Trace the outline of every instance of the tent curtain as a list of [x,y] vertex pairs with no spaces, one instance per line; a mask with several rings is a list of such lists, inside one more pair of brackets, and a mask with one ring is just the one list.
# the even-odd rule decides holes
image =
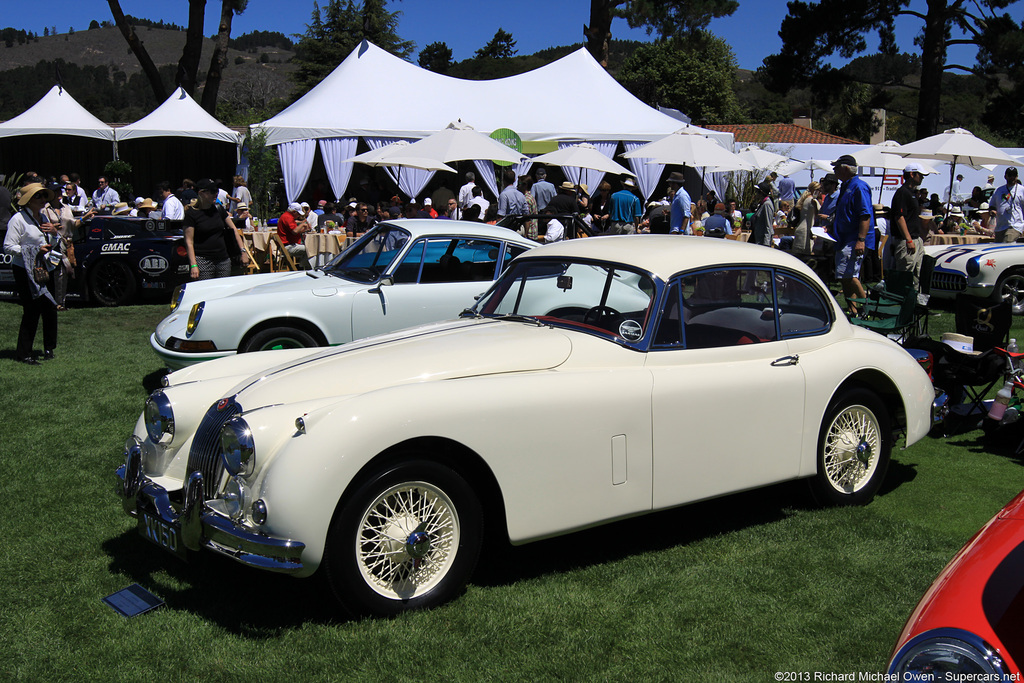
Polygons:
[[296,201],[304,188],[310,177],[316,149],[315,140],[311,139],[303,139],[278,145],[278,153],[285,181],[286,198],[289,203]]
[[[729,178],[730,174],[726,172],[715,172],[707,174],[705,181],[707,188],[714,191],[719,202],[724,202],[728,188]],[[713,207],[709,207],[709,212],[713,212]]]
[[[588,194],[592,196],[597,192],[597,187],[607,173],[598,170],[567,166],[562,168],[563,172],[570,181],[577,185],[586,184],[588,189]],[[618,141],[590,141],[589,143],[609,159],[613,159],[618,145]],[[559,149],[577,144],[579,142],[559,142]]]
[[[384,167],[387,174],[398,186],[400,191],[414,200],[431,179],[436,172],[406,167]],[[403,139],[411,143],[418,140],[414,138],[366,137],[366,141],[371,150],[375,150],[387,145]]]
[[[630,168],[636,175],[638,184],[645,203],[650,199],[656,188],[664,168],[664,164],[648,164],[644,158],[628,158]],[[624,141],[626,153],[632,151],[648,143],[639,141]]]
[[354,162],[342,162],[342,160],[355,156],[358,142],[358,138],[354,137],[340,137],[319,139],[319,145],[325,168],[335,199],[344,198],[346,190],[351,179],[354,167]]
[[490,190],[496,198],[499,194],[495,172],[494,163],[490,160],[474,160],[474,163],[479,173],[480,178]]

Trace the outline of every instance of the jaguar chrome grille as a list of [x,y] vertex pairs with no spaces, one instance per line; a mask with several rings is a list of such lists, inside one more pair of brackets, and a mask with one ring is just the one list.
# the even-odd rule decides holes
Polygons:
[[967,277],[964,275],[952,273],[933,272],[930,285],[931,289],[944,291],[961,292],[966,290],[967,286]]
[[232,399],[224,399],[212,405],[204,416],[194,437],[187,464],[187,474],[197,471],[202,474],[204,483],[204,495],[206,499],[214,499],[224,471],[223,464],[219,455],[220,441],[220,429],[229,419],[242,412],[241,407]]

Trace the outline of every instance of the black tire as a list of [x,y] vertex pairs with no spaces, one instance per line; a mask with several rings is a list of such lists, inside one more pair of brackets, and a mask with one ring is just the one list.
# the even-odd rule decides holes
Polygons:
[[883,482],[890,460],[892,444],[892,435],[889,416],[881,400],[871,390],[856,388],[842,393],[828,408],[820,430],[817,451],[817,472],[810,482],[812,493],[820,505],[864,505],[871,501]]
[[483,517],[480,503],[468,482],[447,466],[422,459],[391,466],[373,475],[344,500],[329,529],[324,558],[325,577],[341,606],[353,616],[391,617],[407,611],[434,607],[451,600],[461,594],[477,563],[483,538]]
[[1014,316],[1024,315],[1024,269],[1016,268],[1003,274],[1000,278],[995,288],[995,294],[996,300],[1007,301],[1010,305]]
[[304,348],[309,348],[321,346],[314,337],[300,329],[291,327],[273,327],[261,331],[248,338],[239,349],[239,353],[244,353],[268,350]]
[[115,259],[107,258],[98,261],[90,268],[88,278],[90,296],[92,300],[101,305],[110,307],[123,305],[133,300],[138,287],[135,275],[130,267],[123,262]]

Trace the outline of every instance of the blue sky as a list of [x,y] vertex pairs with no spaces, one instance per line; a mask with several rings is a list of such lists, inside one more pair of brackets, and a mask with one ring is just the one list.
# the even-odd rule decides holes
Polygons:
[[[390,0],[389,10],[401,12],[399,32],[403,38],[414,41],[419,49],[435,41],[444,42],[453,49],[454,60],[469,58],[501,28],[512,34],[520,54],[529,54],[547,47],[583,42],[582,26],[589,21],[590,0]],[[739,8],[733,16],[714,20],[709,28],[731,45],[740,68],[757,69],[764,57],[781,49],[778,28],[787,11],[784,0],[740,0]],[[72,27],[77,31],[86,29],[93,18],[99,21],[112,18],[106,0],[48,0],[41,6],[46,12],[7,13],[0,23],[42,34],[44,28],[56,27],[59,34]],[[236,36],[256,30],[277,31],[289,35],[303,33],[312,13],[314,0],[249,0],[247,11],[235,18],[232,34]],[[125,14],[186,25],[188,3],[184,0],[166,0],[158,4],[150,0],[120,0]],[[615,38],[647,40],[645,31],[630,29],[624,19],[613,22],[612,33]],[[205,35],[215,34],[221,3],[216,0],[207,0]],[[910,28],[898,36],[905,51],[914,51],[911,34],[917,28]],[[961,58],[973,63],[973,52]],[[923,0],[915,0],[915,4],[925,5]]]

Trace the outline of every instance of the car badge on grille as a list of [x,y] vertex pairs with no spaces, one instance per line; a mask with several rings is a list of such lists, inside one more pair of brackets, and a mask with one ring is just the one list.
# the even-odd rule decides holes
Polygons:
[[216,406],[216,411],[223,411],[231,402],[231,398],[224,398],[219,400]]

